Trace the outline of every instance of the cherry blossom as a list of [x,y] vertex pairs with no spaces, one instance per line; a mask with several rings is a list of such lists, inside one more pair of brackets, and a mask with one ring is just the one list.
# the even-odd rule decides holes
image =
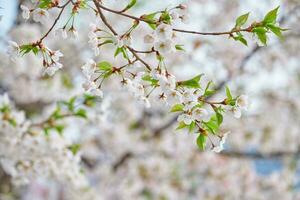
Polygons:
[[11,60],[13,61],[17,60],[16,59],[20,54],[20,49],[19,45],[16,42],[12,41],[7,42],[9,43],[8,50],[7,48],[7,53],[8,53]]
[[[6,37],[11,39],[6,56],[0,52],[0,91],[8,92],[0,95],[0,164],[1,188],[8,188],[8,192],[0,193],[0,198],[45,199],[202,199],[299,199],[297,168],[298,164],[294,157],[298,151],[299,76],[297,34],[290,37],[287,30],[287,40],[278,41],[286,28],[297,27],[297,17],[293,10],[297,2],[287,2],[279,9],[275,3],[262,3],[259,7],[251,1],[239,2],[230,5],[226,2],[208,2],[190,1],[179,5],[174,1],[163,1],[156,5],[150,0],[138,5],[135,1],[31,1],[26,0],[17,18],[29,19],[32,14],[33,21],[22,20],[12,26]],[[280,168],[262,176],[258,165],[267,158],[279,162]],[[256,41],[269,46],[257,49]],[[251,93],[251,109],[249,105],[249,97],[240,93]],[[251,11],[251,17],[243,10]]]
[[30,17],[30,12],[29,8],[24,5],[21,5],[20,7],[22,11],[22,17],[26,20],[28,20]]
[[48,11],[47,11],[43,9],[38,8],[34,10],[33,13],[33,20],[36,22],[40,22],[41,24],[45,24],[47,21],[49,17],[49,15]]

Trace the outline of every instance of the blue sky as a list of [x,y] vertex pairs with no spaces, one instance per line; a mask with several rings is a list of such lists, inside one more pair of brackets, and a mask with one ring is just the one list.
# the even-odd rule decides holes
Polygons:
[[17,8],[17,0],[0,0],[0,7],[3,9],[0,9],[0,15],[3,15],[2,21],[0,23],[0,37],[5,36],[6,32],[10,29],[9,28],[13,22],[15,17],[15,15]]

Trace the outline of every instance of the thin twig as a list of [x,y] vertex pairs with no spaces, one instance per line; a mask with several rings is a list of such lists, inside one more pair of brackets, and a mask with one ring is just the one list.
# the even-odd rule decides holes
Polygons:
[[101,10],[102,6],[101,5],[97,0],[93,0],[94,3],[96,7],[101,19],[103,22],[110,30],[114,35],[118,35],[116,31],[114,29],[108,22],[106,19],[106,18],[102,12]]
[[134,51],[135,50],[130,47],[127,47],[128,49],[136,58],[137,59],[144,64],[146,68],[150,71],[151,71],[151,69],[150,65],[145,62],[144,60],[139,57],[139,55],[136,55],[138,54]]
[[62,7],[61,5],[61,11],[60,11],[58,16],[57,17],[51,27],[39,41],[40,44],[47,36],[48,36],[55,26],[60,18],[63,12],[66,7],[71,1],[72,0],[67,1]]

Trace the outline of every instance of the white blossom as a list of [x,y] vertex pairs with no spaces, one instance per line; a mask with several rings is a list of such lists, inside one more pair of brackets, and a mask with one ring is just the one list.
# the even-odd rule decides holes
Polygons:
[[190,125],[193,121],[193,117],[191,115],[187,114],[182,114],[178,116],[177,121],[179,122],[183,122],[187,125]]
[[56,51],[54,51],[51,56],[51,57],[54,62],[58,62],[61,57],[63,57],[63,54],[58,50]]
[[248,110],[249,103],[248,96],[246,95],[242,95],[238,97],[236,101],[236,105],[234,107],[230,108],[230,111],[232,111],[234,115],[235,118],[240,118],[242,115],[242,110]]
[[153,35],[148,34],[144,36],[144,42],[149,44],[153,44],[155,40],[155,37],[154,39]]
[[181,93],[176,90],[170,90],[166,92],[168,104],[171,105],[177,104],[182,102],[182,97]]
[[90,93],[93,95],[97,96],[101,98],[103,98],[103,91],[98,88],[94,89],[94,88],[90,90]]
[[62,38],[63,39],[67,39],[68,37],[68,36],[67,32],[65,28],[60,28],[55,31],[55,36],[58,36]]
[[198,100],[198,96],[196,92],[194,91],[196,90],[190,89],[185,89],[185,90],[182,95],[183,98],[183,102],[187,103],[190,102],[197,102]]
[[91,78],[94,74],[96,69],[96,65],[97,65],[94,60],[90,59],[86,64],[81,67],[83,73],[87,79],[91,79]]
[[131,35],[125,34],[127,35],[125,35],[120,39],[123,41],[123,45],[128,46],[130,46],[132,43],[132,39]]
[[73,27],[71,27],[68,32],[71,38],[75,39],[78,38],[78,31]]
[[26,20],[28,20],[30,17],[30,12],[29,8],[24,5],[21,5],[20,7],[22,11],[22,17]]
[[167,40],[163,40],[155,42],[154,47],[154,49],[158,51],[160,54],[164,56],[165,55],[173,51],[174,51],[174,47],[175,47],[172,40],[170,39],[165,39]]
[[9,56],[12,61],[16,61],[16,59],[20,54],[20,49],[19,45],[16,42],[12,41],[7,42],[9,43],[9,45],[7,51],[7,52]]
[[170,14],[172,18],[172,20],[176,20],[179,19],[179,15],[178,12],[173,12]]
[[114,45],[119,48],[122,47],[123,47],[124,43],[123,39],[119,36],[115,35],[113,37],[112,35],[112,40]]
[[196,121],[196,119],[200,121],[201,120],[205,121],[209,121],[210,117],[210,116],[207,110],[203,108],[195,108],[192,112],[193,119],[195,119]]
[[34,10],[33,13],[33,20],[36,22],[40,22],[41,24],[45,24],[49,17],[49,14],[47,10],[39,8],[38,8]]
[[139,101],[143,103],[143,104],[146,108],[150,108],[151,106],[149,99],[143,96],[142,96],[138,98]]
[[47,67],[46,68],[44,71],[44,74],[46,74],[50,76],[53,76],[56,72],[57,71],[62,68],[62,64],[57,62],[55,62],[53,63]]
[[0,95],[0,107],[7,106],[10,104],[10,100],[8,94],[6,93],[2,94],[4,95]]
[[239,107],[234,107],[230,110],[233,112],[235,118],[240,118],[242,114],[241,108]]
[[212,151],[218,153],[219,153],[224,150],[224,145],[228,136],[229,132],[226,133],[222,135],[220,140],[219,145],[215,146],[213,146]]
[[99,84],[95,83],[95,82],[90,80],[86,80],[82,85],[82,86],[85,90],[93,95],[98,96],[102,98],[103,97],[103,93],[99,88]]
[[242,109],[247,110],[249,105],[249,103],[248,96],[246,95],[241,95],[237,98],[236,102],[236,106]]
[[167,24],[161,23],[163,24],[161,24],[156,28],[155,33],[159,40],[166,40],[171,38],[172,37],[173,29],[172,31],[172,26]]
[[176,87],[176,77],[172,75],[168,74],[170,75],[164,76],[166,75],[158,75],[158,77],[161,89],[164,91],[169,90],[174,90]]
[[223,151],[224,147],[223,149],[223,146],[214,146],[211,150],[216,153],[221,153],[219,152]]

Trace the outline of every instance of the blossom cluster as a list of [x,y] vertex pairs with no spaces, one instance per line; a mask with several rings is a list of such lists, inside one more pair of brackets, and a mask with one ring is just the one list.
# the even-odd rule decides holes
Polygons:
[[[84,101],[88,105],[97,95],[100,103],[86,113],[82,110],[78,110],[78,105],[71,100],[62,103],[73,111],[66,114],[94,117],[90,124],[84,125],[70,118],[62,122],[70,125],[70,134],[73,138],[79,135],[80,152],[76,152],[79,146],[70,144],[62,133],[64,127],[59,119],[64,116],[58,108],[37,129],[33,129],[31,120],[25,118],[24,113],[14,110],[6,96],[0,98],[3,103],[0,113],[0,139],[1,159],[0,164],[6,174],[12,176],[13,183],[30,185],[25,199],[45,199],[50,193],[53,198],[74,199],[212,199],[277,199],[299,199],[299,192],[292,187],[296,185],[293,164],[287,158],[284,164],[288,167],[267,176],[260,177],[253,166],[259,163],[230,157],[230,153],[236,146],[243,150],[256,148],[265,152],[285,150],[298,151],[298,117],[293,115],[298,102],[285,95],[279,97],[285,101],[291,101],[291,107],[281,103],[278,96],[270,96],[273,101],[267,100],[260,111],[265,117],[245,116],[239,123],[226,117],[225,128],[220,126],[226,113],[233,113],[233,117],[240,118],[243,111],[248,111],[249,101],[246,95],[232,96],[228,87],[225,95],[215,96],[217,88],[201,79],[201,75],[187,80],[183,71],[192,65],[199,52],[194,51],[184,59],[184,65],[175,62],[184,57],[171,53],[184,48],[177,43],[176,21],[185,23],[187,19],[186,6],[182,4],[176,9],[169,9],[140,16],[146,21],[147,27],[140,26],[144,21],[133,21],[131,28],[123,34],[113,34],[103,23],[91,26],[89,34],[80,28],[80,35],[90,39],[89,43],[95,56],[79,69],[81,64],[87,54],[91,55],[90,48],[82,48],[82,41],[59,40],[57,43],[49,42],[51,49],[61,49],[64,55],[64,70],[52,77],[40,78],[40,65],[30,60],[36,52],[45,60],[44,74],[53,75],[60,67],[61,51],[52,51],[45,45],[49,40],[30,43],[26,46],[11,42],[8,51],[12,60],[18,61],[10,65],[1,59],[8,67],[0,69],[1,83],[10,93],[19,107],[24,107],[28,116],[41,118],[47,104],[82,92],[82,86],[89,95]],[[212,52],[226,51],[225,55],[218,54],[218,60],[230,60],[229,53],[237,53],[234,58],[235,62],[243,53],[241,49],[229,48],[218,40],[208,40],[210,45],[205,44],[206,40],[201,37],[201,57],[209,58]],[[39,8],[27,9],[22,5],[23,15],[27,19],[40,9],[48,13],[47,19],[43,23],[52,21],[51,9],[61,10],[66,1],[41,1],[34,1]],[[61,26],[54,24],[53,33],[56,38],[78,38],[78,33],[73,24],[73,10],[69,21]],[[265,35],[273,30],[280,34],[276,26],[268,21],[265,26],[254,29],[262,41],[266,40]],[[72,9],[81,2],[89,2],[87,8],[99,17],[99,13],[92,1],[73,0],[69,5]],[[85,197],[85,174],[98,193]],[[217,9],[205,5],[216,5],[220,8],[222,3],[192,1],[191,5],[199,4],[204,11]],[[191,142],[191,138],[197,141],[198,148],[203,149],[208,142],[212,151],[221,153],[199,152]],[[18,36],[37,28],[34,23],[26,23],[23,30],[17,32]],[[144,40],[145,50],[138,50],[134,35],[140,36],[141,41]],[[169,137],[174,128],[188,130],[192,134],[178,134]],[[65,186],[56,185],[56,196],[53,197],[53,186],[48,179],[54,179]],[[241,29],[248,15],[243,15],[237,22],[236,30]],[[244,43],[241,31],[228,36]],[[214,17],[210,24],[205,23],[204,29],[214,29],[217,24]],[[242,92],[255,83],[244,78],[242,82],[248,83],[246,88],[241,82]],[[118,28],[119,21],[109,17],[107,21]],[[267,93],[263,90],[255,90],[260,102],[264,100],[260,95]],[[70,185],[76,186],[71,195],[64,189]],[[105,1],[101,2],[101,10],[114,1]],[[109,60],[111,56],[110,47],[115,51],[115,59]],[[150,26],[152,33],[145,35],[143,31]],[[207,19],[201,11],[199,23]],[[34,53],[21,59],[16,58],[29,52]],[[272,52],[272,58],[282,56],[277,52]],[[48,182],[42,184],[35,180],[42,178]],[[214,44],[216,48],[208,50],[204,48]],[[197,73],[206,73],[204,65]],[[180,72],[176,74],[176,65],[180,66]],[[142,108],[137,102],[141,102],[147,109]],[[273,67],[274,59],[267,64]],[[299,72],[295,69],[289,77]],[[264,115],[272,109],[272,115]],[[167,120],[174,116],[172,124]],[[31,108],[32,104],[37,107],[37,111]],[[128,14],[126,12],[117,10],[120,14]],[[14,138],[14,133],[20,133],[18,137]],[[90,21],[90,15],[83,20]],[[108,48],[100,49],[106,43]],[[80,77],[84,74],[84,84]],[[183,43],[187,46],[192,40]],[[80,156],[84,164],[80,165]],[[300,83],[293,79],[293,84]],[[126,92],[119,92],[120,87]],[[103,14],[108,16],[107,9]],[[143,28],[134,29],[137,25]],[[291,87],[285,86],[289,92]],[[56,8],[54,2],[59,2]],[[83,173],[82,166],[87,173]]]
[[40,56],[43,60],[43,66],[45,67],[44,74],[46,74],[50,76],[53,76],[57,70],[61,69],[63,66],[59,61],[62,56],[63,58],[63,55],[59,50],[55,51],[43,46],[41,43],[26,45],[19,46],[16,42],[12,41],[9,41],[9,44],[7,52],[10,56],[11,61],[16,61],[16,60],[21,54],[25,54],[31,51],[35,54]]
[[77,188],[82,188],[87,187],[87,180],[81,171],[80,160],[80,155],[73,152],[70,148],[71,144],[61,135],[54,132],[48,135],[44,135],[39,129],[32,129],[32,122],[26,119],[24,112],[15,110],[11,104],[7,94],[5,94],[0,96],[0,148],[0,163],[5,172],[11,176],[15,185],[26,185],[34,180],[45,179],[57,181],[63,183],[68,183]]

